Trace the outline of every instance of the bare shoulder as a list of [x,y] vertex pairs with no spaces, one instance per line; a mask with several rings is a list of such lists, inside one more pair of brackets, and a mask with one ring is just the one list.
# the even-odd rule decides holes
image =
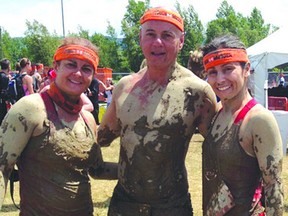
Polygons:
[[14,139],[24,139],[20,141],[23,143],[28,140],[30,136],[34,136],[38,135],[42,133],[44,129],[44,122],[47,118],[47,113],[42,99],[39,94],[31,94],[33,95],[26,96],[22,98],[14,104],[7,114],[5,118],[5,123],[4,123],[7,127],[7,134],[12,134],[17,131],[17,138]]
[[275,120],[275,118],[272,112],[269,110],[265,108],[260,104],[257,104],[256,106],[252,108],[250,114],[249,112],[250,118],[250,120],[254,122],[255,123],[259,123],[267,121]]
[[17,107],[22,106],[20,107],[27,106],[27,109],[33,110],[43,109],[45,107],[41,96],[39,96],[41,95],[37,93],[35,94],[28,95],[23,97],[13,105],[13,106]]
[[181,78],[179,80],[180,84],[185,88],[191,90],[195,94],[202,95],[205,97],[209,98],[209,99],[216,107],[216,96],[212,88],[209,84],[209,83],[195,75],[195,74],[186,68],[185,68],[181,66],[178,68],[180,69],[179,73]]
[[22,79],[28,81],[29,81],[33,80],[32,76],[31,76],[27,74],[25,76],[24,75]]
[[33,122],[37,122],[40,120],[44,119],[46,116],[46,112],[44,103],[40,95],[41,94],[30,94],[32,95],[25,96],[23,97],[13,105],[9,113],[11,114],[20,115],[27,119],[28,119]]
[[124,90],[125,88],[129,88],[140,79],[143,77],[143,70],[142,70],[137,73],[132,73],[129,75],[122,77],[113,88],[113,95],[120,91]]
[[202,79],[197,76],[191,71],[184,67],[180,65],[179,64],[176,68],[176,75],[180,81],[187,84],[187,85],[191,85],[191,87],[195,86],[197,87],[201,87],[205,88],[206,86],[210,86],[206,81]]
[[278,124],[272,112],[269,110],[265,108],[260,104],[258,104],[255,106],[250,110],[244,120],[247,126],[247,129],[251,131],[251,133],[258,136],[262,133],[262,136],[271,135],[271,133],[275,133],[274,134],[279,132],[278,125]]

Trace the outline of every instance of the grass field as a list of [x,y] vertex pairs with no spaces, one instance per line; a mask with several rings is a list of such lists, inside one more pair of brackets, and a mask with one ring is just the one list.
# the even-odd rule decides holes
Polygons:
[[[194,216],[202,216],[201,206],[202,192],[201,177],[201,146],[203,139],[201,135],[197,134],[192,138],[186,160],[188,174],[189,176],[190,191],[192,199],[192,203],[194,210]],[[96,180],[92,180],[92,190],[94,205],[94,216],[106,216],[111,195],[114,187],[117,181]],[[103,155],[105,160],[110,161],[118,161],[119,140],[115,140],[110,147],[103,148]],[[9,194],[7,192],[2,211],[0,214],[2,216],[15,216],[19,214],[19,211],[14,207]],[[282,176],[284,184],[285,194],[288,194],[288,156],[285,156],[284,160],[283,169],[283,174]],[[284,216],[288,216],[288,199],[285,195],[285,211]],[[18,188],[18,183],[16,183],[15,196],[16,203],[19,203],[19,197],[17,192]]]

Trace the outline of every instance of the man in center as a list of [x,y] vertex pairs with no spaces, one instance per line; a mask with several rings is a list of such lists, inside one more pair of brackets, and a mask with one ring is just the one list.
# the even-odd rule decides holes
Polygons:
[[109,146],[114,139],[120,136],[120,149],[118,175],[119,180],[116,186],[110,203],[108,215],[113,216],[119,215],[128,216],[148,215],[155,216],[189,216],[193,215],[186,169],[185,164],[185,159],[191,138],[197,128],[204,137],[216,108],[216,97],[210,85],[199,78],[190,71],[177,63],[177,56],[184,44],[184,21],[176,11],[160,7],[156,7],[147,10],[140,19],[141,26],[140,35],[140,45],[147,62],[147,66],[143,68],[137,73],[123,77],[117,84],[113,91],[113,99],[104,116],[98,131],[98,141],[101,146]]

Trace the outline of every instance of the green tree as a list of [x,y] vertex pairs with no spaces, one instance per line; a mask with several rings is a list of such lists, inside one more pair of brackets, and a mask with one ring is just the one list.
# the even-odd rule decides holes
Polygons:
[[13,63],[12,68],[15,69],[16,69],[15,66],[18,61],[24,56],[28,56],[28,50],[24,42],[24,38],[16,37],[18,38],[12,38],[11,48],[10,46],[9,50],[11,58],[11,62]]
[[107,58],[109,61],[109,67],[116,71],[127,71],[128,67],[129,69],[127,62],[123,56],[124,55],[123,50],[121,46],[121,40],[118,39],[118,36],[115,29],[111,25],[109,21],[108,24],[108,25],[106,33],[107,33],[109,41],[108,40],[108,45],[106,53],[107,53]]
[[[129,0],[128,3],[127,10],[121,23],[122,29],[122,33],[124,36],[123,40],[121,45],[123,50],[123,57],[122,61],[125,62],[126,60],[129,64],[129,68],[126,68],[130,71],[134,71],[137,72],[144,58],[141,49],[139,45],[139,35],[140,23],[139,21],[141,17],[145,11],[149,6],[150,2],[150,0],[140,1],[133,0]],[[124,59],[124,55],[125,57],[127,59]]]
[[221,4],[216,14],[216,16],[218,19],[222,18],[226,18],[230,16],[231,14],[235,14],[235,12],[234,8],[230,5],[228,4],[227,0],[224,0]]
[[120,67],[124,64],[121,64],[121,54],[122,54],[120,45],[118,41],[117,35],[115,30],[111,25],[109,21],[108,20],[107,32],[106,30],[107,35],[99,34],[100,33],[95,33],[90,36],[89,37],[89,32],[88,30],[84,30],[81,26],[78,26],[78,32],[76,33],[69,33],[69,36],[80,37],[85,38],[89,40],[99,48],[99,56],[100,60],[99,63],[99,67],[107,67],[111,68],[116,71],[120,71],[124,68]]
[[103,67],[107,67],[111,68],[115,71],[121,71],[124,69],[128,70],[127,69],[123,63],[121,58],[122,54],[122,50],[118,38],[117,34],[115,30],[111,25],[108,21],[108,26],[106,31],[107,35],[108,36],[105,36],[101,34],[97,34],[92,41],[100,47],[100,65]]
[[249,32],[247,32],[247,45],[248,47],[251,46],[264,38],[268,36],[271,26],[270,24],[265,24],[260,11],[256,8],[254,8],[251,13],[250,17],[247,18],[249,27]]
[[0,27],[0,59],[6,58],[10,60],[11,62],[11,54],[10,49],[12,46],[12,40],[8,32]]
[[239,25],[239,21],[237,17],[236,13],[232,6],[229,5],[226,0],[224,0],[221,4],[216,14],[217,19],[215,20],[210,21],[207,26],[206,35],[206,43],[208,43],[214,38],[218,36],[223,34],[230,33],[238,35],[237,32]]
[[78,36],[89,40],[89,31],[88,30],[84,30],[81,26],[78,26],[79,32],[78,34],[80,35]]
[[0,43],[1,43],[0,55],[0,59],[4,58],[8,58],[10,60],[12,69],[15,69],[16,62],[18,62],[21,57],[22,59],[22,56],[27,54],[27,48],[24,43],[24,39],[22,38],[16,37],[18,38],[11,38],[8,32],[3,29],[3,31],[1,31]]
[[96,33],[91,36],[91,42],[96,45],[99,49],[99,59],[100,57],[99,67],[109,67],[113,68],[110,66],[109,59],[108,49],[109,47],[109,39],[105,36],[102,34]]
[[67,36],[68,37],[79,37],[84,38],[89,40],[90,39],[89,32],[89,31],[82,28],[82,26],[78,25],[77,30],[78,28],[78,32],[74,33],[69,32]]
[[178,12],[183,18],[184,22],[185,36],[185,40],[184,45],[181,52],[179,54],[178,58],[178,62],[184,66],[187,66],[188,61],[189,57],[189,52],[192,50],[198,49],[202,44],[204,40],[204,28],[200,20],[199,19],[198,15],[194,9],[192,5],[189,5],[187,9],[182,8],[179,3],[180,2],[176,2],[176,9]]
[[56,35],[51,35],[48,31],[46,27],[35,20],[32,23],[26,20],[27,29],[24,34],[25,34],[25,44],[27,48],[28,52],[28,56],[25,57],[28,57],[34,63],[38,63],[38,62],[51,66],[53,61],[53,57],[54,53],[60,42],[60,38]]
[[221,4],[216,15],[217,19],[210,21],[208,24],[206,32],[206,43],[210,42],[214,38],[220,35],[230,33],[237,35],[242,41],[248,47],[254,44],[267,36],[270,30],[270,25],[265,25],[260,11],[258,9],[254,8],[251,13],[250,17],[244,17],[241,13],[236,13],[232,6],[229,5],[226,0],[224,0]]

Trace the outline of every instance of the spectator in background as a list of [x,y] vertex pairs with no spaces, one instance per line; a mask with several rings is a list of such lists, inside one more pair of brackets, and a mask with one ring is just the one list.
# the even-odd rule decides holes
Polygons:
[[23,84],[23,88],[25,93],[25,95],[29,95],[34,93],[33,84],[33,78],[28,74],[31,74],[32,68],[31,61],[27,58],[22,58],[19,63],[20,63],[20,69],[21,67],[20,74],[22,76],[23,76],[22,80]]
[[39,92],[46,86],[51,84],[55,79],[56,77],[56,73],[54,69],[53,69],[48,72],[47,73],[47,77],[45,77],[40,85]]
[[283,80],[280,80],[280,82],[278,86],[279,87],[284,88],[285,86],[285,80],[283,76],[282,78],[279,79],[282,79],[283,77]]
[[47,76],[49,71],[53,69],[54,68],[49,68],[49,66],[44,66],[43,69],[42,80],[43,82],[43,78],[44,80]]
[[86,94],[90,100],[93,105],[93,109],[92,114],[93,115],[97,125],[99,125],[100,124],[99,119],[99,80],[94,76],[90,85],[86,91]]
[[285,87],[286,85],[284,74],[281,72],[279,74],[279,82],[278,86]]
[[20,73],[21,69],[20,62],[17,62],[15,65],[15,72],[16,74],[15,75]]
[[35,93],[38,92],[39,92],[40,85],[42,81],[42,76],[41,78],[40,71],[42,74],[43,70],[43,64],[38,63],[32,66],[32,71],[31,75],[33,79],[33,89]]
[[115,138],[120,137],[120,147],[118,181],[113,193],[108,212],[109,216],[125,215],[178,216],[193,216],[186,169],[185,164],[185,159],[191,138],[198,127],[201,134],[205,136],[216,108],[216,97],[210,85],[177,63],[177,56],[184,44],[184,25],[183,20],[177,12],[161,7],[148,9],[141,18],[140,45],[147,63],[147,67],[143,67],[139,72],[124,77],[118,82],[113,91],[112,101],[105,114],[98,130],[98,141],[101,146],[109,146]]
[[43,74],[44,69],[44,65],[41,63],[36,63],[36,67],[37,71],[41,77],[42,73]]
[[107,78],[106,81],[106,85],[105,92],[107,96],[106,101],[107,105],[106,108],[108,108],[108,107],[111,103],[112,99],[112,95],[114,87],[113,83],[112,78]]
[[9,81],[9,73],[11,68],[10,67],[10,61],[6,58],[5,58],[0,61],[1,70],[0,73],[0,124],[1,124],[4,118],[7,113],[7,108],[6,104],[7,96],[7,92]]
[[103,95],[106,99],[106,110],[110,104],[112,100],[112,95],[114,87],[114,85],[112,79],[113,78],[106,78],[105,83],[105,84],[99,80],[99,83],[103,86],[104,90]]

